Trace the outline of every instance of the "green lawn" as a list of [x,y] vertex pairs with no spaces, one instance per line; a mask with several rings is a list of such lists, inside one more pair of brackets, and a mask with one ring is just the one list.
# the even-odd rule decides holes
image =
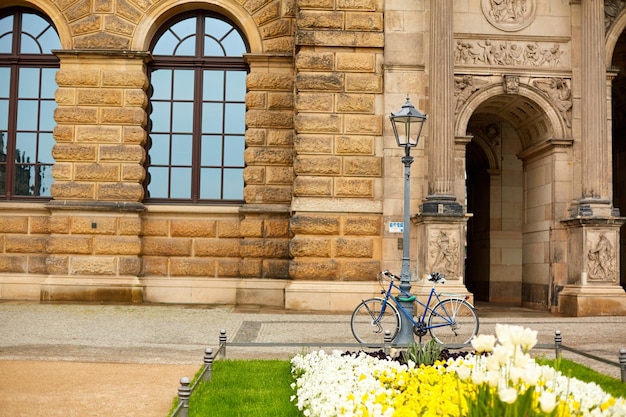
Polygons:
[[293,382],[290,371],[291,366],[289,361],[267,360],[220,360],[214,362],[212,381],[200,383],[190,398],[189,417],[247,417],[254,416],[261,417],[265,416],[280,417],[299,416],[299,410],[289,401],[294,392],[289,385]]

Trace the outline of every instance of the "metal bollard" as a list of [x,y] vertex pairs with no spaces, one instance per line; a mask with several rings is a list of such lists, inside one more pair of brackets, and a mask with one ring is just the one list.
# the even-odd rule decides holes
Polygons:
[[619,351],[619,367],[622,372],[622,382],[626,383],[626,349],[622,348]]
[[206,381],[210,381],[212,378],[213,353],[213,352],[211,348],[206,348],[205,351],[204,359],[204,363],[205,371],[203,375],[203,380]]
[[227,340],[226,331],[225,329],[221,329],[220,332],[219,340],[220,350],[220,356],[223,360],[226,356],[226,344]]
[[561,352],[562,340],[561,331],[556,329],[555,334],[555,358],[558,359],[561,357]]
[[182,377],[180,380],[180,386],[178,390],[179,403],[182,405],[178,414],[178,417],[188,417],[189,407],[189,399],[191,394],[191,390],[189,386],[190,385],[190,381],[188,377]]
[[392,342],[391,331],[387,330],[385,331],[384,340],[384,354],[387,356],[391,355],[390,354],[390,346]]

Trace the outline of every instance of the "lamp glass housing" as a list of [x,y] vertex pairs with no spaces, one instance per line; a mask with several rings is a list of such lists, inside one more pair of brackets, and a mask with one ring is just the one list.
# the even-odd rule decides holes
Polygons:
[[404,147],[404,148],[417,146],[424,123],[427,119],[427,115],[421,113],[413,106],[408,97],[407,96],[406,102],[399,111],[390,115],[390,119],[393,129],[396,141],[399,147]]

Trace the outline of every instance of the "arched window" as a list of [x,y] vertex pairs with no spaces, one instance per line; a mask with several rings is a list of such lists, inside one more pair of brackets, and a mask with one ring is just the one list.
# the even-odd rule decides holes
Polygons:
[[150,68],[150,121],[147,154],[146,202],[176,202],[187,204],[241,203],[243,199],[243,186],[246,77],[248,70],[242,56],[248,49],[246,42],[236,27],[228,21],[207,11],[197,11],[169,21],[155,38],[151,48],[153,59]]
[[52,149],[54,142],[52,132],[55,125],[53,114],[56,107],[54,96],[56,90],[55,75],[59,66],[58,58],[50,52],[60,48],[59,36],[52,24],[47,18],[31,10],[13,8],[0,10],[0,200],[31,199],[49,199],[52,180],[51,169],[53,164]]

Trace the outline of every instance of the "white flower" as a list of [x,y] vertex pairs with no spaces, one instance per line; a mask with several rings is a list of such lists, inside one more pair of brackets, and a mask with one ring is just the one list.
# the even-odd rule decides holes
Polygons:
[[526,352],[527,352],[531,349],[536,345],[538,340],[537,337],[538,332],[530,329],[531,328],[523,328],[521,332],[520,343],[521,348]]
[[496,339],[494,335],[477,335],[472,338],[471,342],[472,346],[476,351],[477,353],[492,352],[496,343]]
[[502,401],[508,404],[511,404],[515,402],[517,398],[517,391],[515,388],[509,387],[500,387],[498,391],[499,396]]
[[543,391],[539,397],[539,402],[542,412],[547,413],[551,413],[557,405],[556,399],[556,395],[554,393],[547,391]]

